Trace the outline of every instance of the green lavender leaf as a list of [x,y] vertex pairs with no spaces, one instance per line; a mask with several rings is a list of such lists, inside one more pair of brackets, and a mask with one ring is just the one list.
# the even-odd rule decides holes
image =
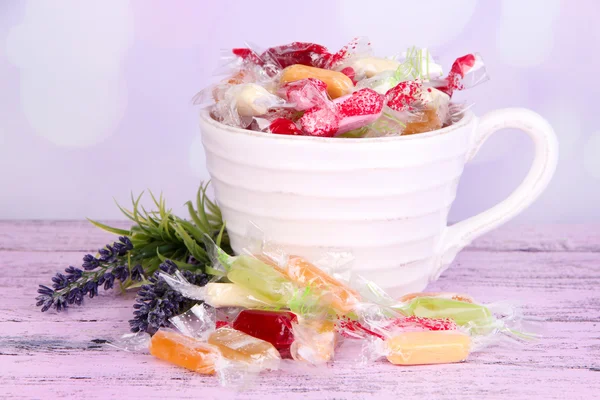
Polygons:
[[87,218],[87,220],[95,226],[101,229],[114,234],[122,236],[129,236],[131,235],[131,231],[112,227],[109,226],[101,223],[97,221]]

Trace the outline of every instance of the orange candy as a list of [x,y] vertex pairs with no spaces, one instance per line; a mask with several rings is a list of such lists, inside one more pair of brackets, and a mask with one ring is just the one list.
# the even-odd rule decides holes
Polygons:
[[290,256],[286,266],[286,273],[289,278],[301,286],[305,286],[322,291],[326,294],[331,296],[331,307],[343,314],[351,310],[357,302],[359,297],[358,293],[323,271],[303,258],[298,256]]
[[440,118],[435,108],[428,108],[423,111],[423,116],[422,120],[410,122],[407,123],[406,126],[402,132],[403,135],[417,134],[431,131],[436,130],[442,128],[443,122]]
[[347,76],[340,72],[297,64],[286,67],[281,73],[280,84],[284,85],[287,83],[309,78],[313,78],[323,81],[327,86],[327,91],[330,97],[333,99],[350,94],[354,87],[352,80]]
[[202,374],[214,374],[215,370],[215,362],[219,355],[218,350],[211,346],[194,339],[175,332],[159,330],[152,337],[150,345],[150,353],[154,356],[160,359]]

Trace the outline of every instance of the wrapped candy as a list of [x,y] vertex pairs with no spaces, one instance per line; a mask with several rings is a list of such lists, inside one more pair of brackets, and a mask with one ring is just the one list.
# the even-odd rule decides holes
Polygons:
[[215,365],[220,354],[217,348],[182,334],[161,329],[153,335],[149,348],[152,355],[163,360],[198,373],[211,375],[215,373]]
[[373,56],[370,44],[367,38],[357,38],[334,54],[322,46],[314,43],[296,42],[259,51],[252,48],[233,49],[232,74],[201,96],[206,100],[211,93],[213,118],[228,125],[253,130],[293,136],[304,135],[323,137],[357,138],[417,134],[436,130],[456,122],[467,108],[450,102],[453,92],[471,87],[487,79],[484,63],[478,54],[470,54],[457,59],[446,77],[442,79],[442,67],[435,62],[427,49],[410,48],[400,57],[383,58]]
[[486,70],[485,65],[481,57],[477,52],[473,54],[468,54],[455,60],[447,77],[443,80],[436,80],[432,81],[432,85],[441,91],[451,96],[455,90],[462,90],[471,88],[489,79]]
[[254,83],[242,83],[244,84],[225,86],[217,95],[218,97],[212,113],[216,119],[228,125],[243,127],[247,127],[252,121],[252,117],[264,115],[272,108],[283,105],[285,101],[279,97],[272,94],[263,87]]
[[395,306],[394,309],[406,315],[411,315],[428,318],[449,318],[456,322],[456,324],[473,329],[480,329],[493,326],[496,320],[489,308],[483,305],[471,302],[445,298],[443,297],[427,297],[419,296],[399,305]]
[[224,358],[230,360],[244,363],[254,368],[265,369],[278,369],[281,358],[279,353],[272,344],[240,331],[226,327],[222,327],[213,332],[208,339],[208,343],[216,347]]
[[416,298],[421,297],[432,297],[450,299],[470,303],[475,303],[475,300],[471,296],[464,294],[455,293],[447,292],[419,292],[415,293],[410,293],[403,296],[399,298],[399,302],[407,302],[411,301]]
[[300,42],[295,42],[285,45],[272,47],[268,49],[260,54],[256,51],[249,48],[237,48],[232,50],[233,54],[248,62],[264,67],[270,66],[274,69],[283,69],[292,65],[296,64],[320,68],[330,69],[338,65],[348,58],[358,56],[367,55],[371,53],[370,41],[366,38],[362,37],[357,37],[337,52],[332,54],[324,46],[312,43]]
[[400,333],[387,339],[384,343],[386,357],[392,364],[401,365],[413,365],[436,364],[452,363],[465,361],[470,353],[471,341],[470,336],[462,332],[450,331],[410,331]]
[[242,310],[233,323],[233,328],[239,331],[244,332],[254,337],[261,339],[270,343],[277,349],[283,358],[291,358],[290,347],[294,341],[294,334],[292,331],[292,325],[297,322],[297,318],[295,314],[285,311],[246,310]]
[[226,373],[232,369],[254,373],[267,369],[278,369],[280,356],[277,350],[268,342],[234,329],[226,327],[216,328],[216,314],[213,309],[202,305],[196,305],[186,312],[170,319],[171,323],[176,327],[177,331],[162,328],[152,337],[148,346],[150,353],[160,359],[202,374]]
[[280,79],[280,84],[284,85],[291,82],[307,79],[312,79],[322,81],[326,86],[327,92],[332,99],[344,96],[350,93],[354,87],[352,80],[347,76],[340,72],[296,64],[283,69]]
[[427,49],[417,49],[413,47],[404,53],[404,58],[402,62],[399,62],[394,70],[388,69],[383,70],[374,75],[361,80],[356,84],[357,88],[370,88],[383,95],[402,82],[413,81],[425,82],[434,79],[439,79],[442,75],[442,67],[434,61],[431,55]]
[[291,355],[294,360],[306,362],[315,365],[326,363],[333,359],[337,338],[335,329],[335,325],[332,321],[324,320],[305,320],[298,323],[293,324],[293,330],[295,339],[291,346]]

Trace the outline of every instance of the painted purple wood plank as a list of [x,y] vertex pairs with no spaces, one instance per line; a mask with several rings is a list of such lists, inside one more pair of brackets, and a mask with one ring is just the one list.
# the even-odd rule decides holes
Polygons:
[[[600,252],[600,224],[540,225],[516,225],[512,224],[491,232],[478,239],[465,250],[516,251],[571,251]],[[49,251],[94,251],[104,244],[115,240],[115,235],[91,227],[90,223],[86,221],[0,221],[0,250]],[[126,221],[107,221],[109,225],[126,229],[131,225]]]
[[[47,283],[53,273],[81,259],[79,251],[102,237],[85,223],[5,223],[0,224],[0,266],[2,273],[0,288],[3,300],[0,304],[0,397],[5,398],[183,398],[237,398],[241,399],[276,398],[357,398],[414,396],[436,398],[519,398],[530,397],[561,398],[592,398],[600,389],[600,253],[593,251],[599,244],[596,227],[552,227],[532,228],[521,238],[512,230],[500,231],[483,246],[460,254],[454,265],[430,289],[466,292],[485,302],[513,299],[524,303],[527,314],[547,320],[544,340],[524,347],[500,345],[474,355],[465,363],[453,365],[401,368],[382,362],[364,367],[344,359],[326,367],[315,369],[297,368],[264,374],[253,388],[239,393],[219,387],[214,378],[199,376],[161,362],[147,355],[128,353],[94,343],[93,339],[107,339],[125,333],[130,316],[133,294],[104,293],[99,299],[88,300],[85,307],[71,309],[67,314],[41,313],[33,305],[37,283]],[[576,245],[558,251],[551,240],[560,240],[561,235]],[[514,250],[523,250],[535,246],[535,252]],[[539,245],[548,244],[548,252]]]

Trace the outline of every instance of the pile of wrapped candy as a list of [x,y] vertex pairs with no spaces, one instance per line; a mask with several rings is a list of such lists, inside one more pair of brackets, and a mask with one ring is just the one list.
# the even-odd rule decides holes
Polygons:
[[297,362],[315,365],[323,364],[333,360],[342,341],[358,341],[362,345],[357,361],[368,362],[383,358],[396,365],[416,365],[460,362],[466,360],[470,352],[479,350],[499,336],[526,338],[530,336],[515,329],[520,323],[513,310],[507,314],[505,305],[495,312],[493,306],[478,304],[470,296],[451,293],[412,293],[395,300],[373,283],[361,277],[354,277],[351,281],[339,279],[301,257],[263,250],[231,257],[206,238],[213,250],[213,267],[223,275],[205,286],[196,286],[190,283],[178,272],[172,275],[162,273],[162,278],[185,297],[203,301],[185,313],[170,319],[174,329],[162,328],[152,336],[148,345],[151,354],[163,360],[202,374],[218,374],[223,384],[230,384],[233,376],[256,374],[262,371],[278,369],[282,359],[291,359]]
[[453,92],[469,88],[487,79],[485,67],[479,54],[467,54],[454,62],[448,74],[444,76],[441,66],[435,62],[427,50],[412,48],[398,57],[382,58],[373,56],[370,41],[359,37],[334,54],[319,44],[298,42],[269,48],[263,52],[250,48],[235,48],[227,67],[229,76],[216,85],[201,91],[197,97],[197,103],[209,103],[212,118],[227,125],[275,134],[358,138],[416,134],[432,131],[451,124],[460,117],[465,107],[452,102]]

